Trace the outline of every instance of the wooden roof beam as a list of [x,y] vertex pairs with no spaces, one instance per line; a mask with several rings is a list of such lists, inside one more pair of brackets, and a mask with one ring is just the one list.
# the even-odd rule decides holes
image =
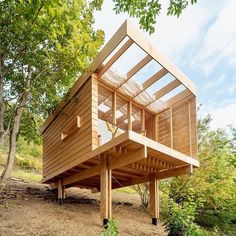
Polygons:
[[142,83],[143,90],[142,90],[135,95],[132,99],[133,102],[137,96],[138,97],[141,94],[148,88],[153,84],[159,80],[169,72],[164,68],[161,69],[156,73],[148,79]]
[[126,76],[127,76],[125,81],[115,89],[117,90],[123,86],[121,85],[123,85],[134,75],[140,70],[153,59],[152,58],[150,55],[147,55],[129,71],[128,71]]
[[158,100],[159,99],[170,92],[181,84],[179,80],[176,79],[174,80],[162,88],[154,94],[155,100]]
[[166,102],[167,107],[170,107],[184,99],[192,95],[193,96],[191,92],[187,89],[184,90],[168,100]]
[[[158,114],[164,111],[165,110],[169,109],[170,107],[179,102],[186,99],[190,99],[194,97],[196,95],[194,95],[187,89],[184,90],[176,95],[172,97],[166,101],[165,102],[166,105],[165,108],[164,108],[155,114]],[[156,101],[159,99],[155,99],[155,100],[151,102],[147,105],[146,104],[146,108]],[[158,93],[159,91],[156,93],[157,97],[159,96]],[[174,81],[171,82],[173,82],[172,86],[174,86]],[[164,91],[160,92],[163,93],[164,93]],[[176,88],[178,86],[177,84]],[[165,86],[163,89],[164,90]],[[169,83],[168,85],[170,85]]]
[[127,73],[127,77],[128,79],[130,78],[138,72],[147,64],[152,60],[152,57],[148,55],[146,56],[138,63]]
[[133,42],[134,41],[129,38],[125,44],[114,54],[108,62],[104,65],[103,66],[97,73],[98,77],[98,79],[115,63],[123,54],[133,43]]
[[141,48],[148,54],[158,63],[183,84],[189,91],[195,95],[196,95],[196,88],[193,82],[187,78],[187,76],[182,72],[173,64],[158,50],[148,41],[146,37],[139,32],[128,20],[127,22],[127,35]]
[[142,83],[143,89],[146,90],[148,88],[163,77],[169,72],[164,68],[161,69],[156,73],[148,79]]

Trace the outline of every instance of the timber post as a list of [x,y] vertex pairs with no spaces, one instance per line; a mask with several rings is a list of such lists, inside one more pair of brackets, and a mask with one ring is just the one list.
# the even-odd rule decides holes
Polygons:
[[63,185],[63,181],[64,180],[60,179],[58,181],[58,187],[57,185],[58,191],[58,201],[61,206],[63,203],[63,199],[65,199],[65,186]]
[[150,211],[152,219],[152,224],[156,226],[159,219],[159,183],[156,177],[157,176],[152,176],[150,182]]
[[108,160],[106,156],[102,156],[101,165],[100,184],[100,207],[101,217],[103,220],[103,225],[106,229],[108,221],[108,220],[112,218],[112,198],[111,191],[112,187],[111,170],[108,169]]

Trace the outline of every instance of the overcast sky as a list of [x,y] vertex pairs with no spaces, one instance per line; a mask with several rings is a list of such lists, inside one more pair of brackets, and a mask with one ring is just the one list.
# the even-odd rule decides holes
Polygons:
[[[157,19],[156,30],[154,34],[150,35],[143,32],[153,43],[160,50],[196,84],[198,91],[198,104],[203,104],[200,114],[200,116],[210,113],[213,119],[212,128],[224,127],[228,124],[233,124],[236,128],[236,12],[236,0],[220,0],[216,1],[208,0],[198,0],[197,4],[193,6],[189,6],[179,18],[167,16],[165,9],[160,17]],[[116,31],[125,19],[129,19],[136,27],[139,27],[137,20],[131,19],[125,14],[116,15],[114,11],[112,10],[114,6],[111,0],[104,0],[103,9],[95,14],[95,28],[105,30],[106,43]]]

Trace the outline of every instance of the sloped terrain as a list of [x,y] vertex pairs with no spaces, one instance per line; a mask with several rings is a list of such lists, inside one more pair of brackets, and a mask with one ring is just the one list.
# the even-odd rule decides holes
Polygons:
[[[32,183],[26,183],[16,179],[12,179],[0,192],[0,235],[37,235],[44,236],[67,235],[83,235],[100,235],[102,230],[101,221],[99,214],[99,193],[93,194],[88,190],[80,189],[69,189],[66,193],[67,198],[65,203],[61,206],[57,203],[55,193],[48,189],[47,185]],[[120,231],[120,235],[165,235],[164,228],[160,225],[157,227],[150,224],[150,218],[148,213],[138,207],[139,199],[139,195],[132,193],[126,193],[114,191],[113,196],[113,217],[118,220],[118,226]]]

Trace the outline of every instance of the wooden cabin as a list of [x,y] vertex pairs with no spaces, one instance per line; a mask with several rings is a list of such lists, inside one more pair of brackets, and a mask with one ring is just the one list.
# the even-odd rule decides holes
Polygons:
[[199,162],[197,158],[196,122],[196,89],[194,84],[164,56],[136,29],[130,23],[126,21],[103,48],[91,64],[89,70],[81,75],[70,90],[65,99],[61,101],[57,109],[48,118],[42,127],[43,139],[43,182],[56,186],[58,190],[58,197],[61,202],[65,196],[65,188],[74,187],[86,188],[99,191],[101,195],[101,216],[105,225],[112,216],[112,189],[150,182],[150,211],[153,224],[157,224],[159,216],[159,207],[158,180],[167,178],[192,173],[194,167],[199,167]]

